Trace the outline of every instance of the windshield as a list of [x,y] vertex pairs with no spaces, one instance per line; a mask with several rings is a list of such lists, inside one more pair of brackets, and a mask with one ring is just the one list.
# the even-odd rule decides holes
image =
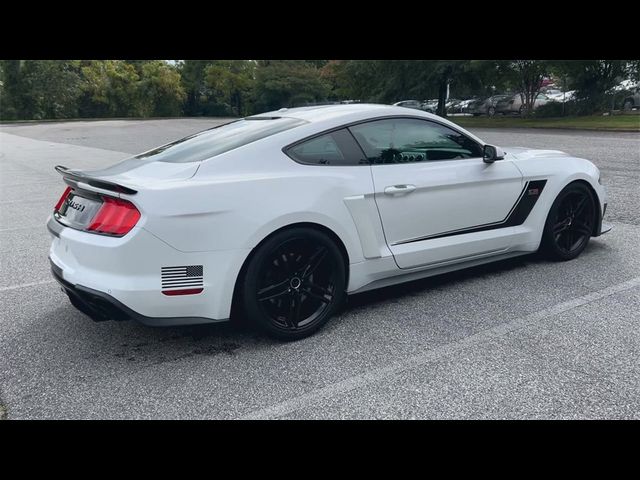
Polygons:
[[282,117],[255,117],[240,120],[194,134],[173,142],[135,156],[134,158],[173,163],[199,162],[277,133],[296,127],[308,122],[299,119]]

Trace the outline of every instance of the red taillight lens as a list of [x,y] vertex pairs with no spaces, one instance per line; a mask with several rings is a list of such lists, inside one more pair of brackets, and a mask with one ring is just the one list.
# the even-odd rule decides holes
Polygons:
[[123,236],[131,230],[139,220],[141,215],[137,208],[130,202],[125,200],[109,197],[103,197],[103,205],[93,219],[92,223],[89,225],[88,230],[117,236]]
[[71,187],[67,187],[58,201],[54,208],[54,212],[58,212],[61,207],[71,191]]

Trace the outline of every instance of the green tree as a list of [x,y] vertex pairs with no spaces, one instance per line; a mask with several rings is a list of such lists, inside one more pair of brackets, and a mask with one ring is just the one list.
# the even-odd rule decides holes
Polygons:
[[22,109],[21,102],[21,66],[24,61],[20,60],[1,60],[0,62],[2,77],[2,89],[0,99],[0,118],[5,119],[15,119],[20,117],[20,113]]
[[22,105],[22,112],[23,118],[37,119],[52,118],[72,118],[78,116],[78,100],[82,94],[81,85],[81,78],[79,70],[79,61],[38,60],[40,61],[25,61],[22,73],[22,92],[23,96]]
[[186,100],[184,106],[184,111],[187,116],[198,116],[207,113],[207,104],[210,93],[205,80],[205,69],[215,61],[211,60],[183,60],[178,67],[181,77],[181,81],[186,94]]
[[498,71],[517,89],[522,99],[522,114],[526,116],[530,115],[533,111],[534,103],[540,92],[545,77],[549,76],[552,64],[548,61],[542,60],[508,60],[496,62]]
[[181,83],[180,74],[175,67],[170,65],[163,61],[150,61],[140,65],[140,79],[138,87],[138,93],[140,100],[141,110],[142,116],[158,116],[162,117],[171,116],[177,116],[181,115],[183,103],[186,98],[186,94]]
[[441,60],[437,61],[427,61],[421,62],[422,68],[420,75],[421,81],[427,84],[431,84],[437,86],[438,103],[436,113],[440,116],[446,116],[446,102],[448,89],[457,87],[463,89],[470,85],[477,88],[479,84],[478,78],[474,69],[474,65],[468,60]]
[[134,66],[121,60],[107,60],[105,61],[89,61],[86,65],[81,67],[84,80],[82,89],[85,93],[85,115],[93,117],[114,117],[141,116],[144,112],[144,108],[140,101],[139,93],[137,88],[139,77]]
[[306,103],[325,100],[329,93],[329,86],[322,77],[318,68],[304,61],[294,60],[262,60],[257,63],[255,79],[255,103],[254,110],[258,112],[272,110],[284,107],[289,107]]
[[422,100],[436,96],[439,98],[439,113],[444,116],[447,88],[449,87],[465,94],[482,86],[481,78],[478,74],[481,64],[477,65],[470,61],[396,60],[352,60],[350,61],[330,61],[323,69],[330,81],[334,96],[365,101],[389,103],[407,99],[415,99]]
[[3,62],[3,84],[2,117],[9,119],[71,118],[78,115],[78,100],[82,94],[81,87],[81,79],[78,61],[57,60],[12,60]]
[[240,60],[219,60],[206,67],[204,71],[205,79],[205,84],[208,88],[209,95],[228,112],[233,115],[240,116],[246,115],[250,110],[253,91],[255,80],[255,73],[256,65],[254,61]]
[[569,88],[576,90],[575,96],[578,104],[578,113],[589,114],[610,108],[613,97],[612,89],[628,76],[633,76],[633,61],[621,60],[580,60],[578,61],[567,61],[561,62],[560,67],[567,75]]

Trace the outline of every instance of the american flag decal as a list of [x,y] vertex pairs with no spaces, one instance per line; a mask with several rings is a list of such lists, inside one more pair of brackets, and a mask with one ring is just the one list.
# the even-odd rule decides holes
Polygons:
[[204,287],[203,276],[203,265],[192,265],[190,266],[181,266],[161,267],[162,294],[170,296],[177,295],[187,295],[198,294],[202,292]]

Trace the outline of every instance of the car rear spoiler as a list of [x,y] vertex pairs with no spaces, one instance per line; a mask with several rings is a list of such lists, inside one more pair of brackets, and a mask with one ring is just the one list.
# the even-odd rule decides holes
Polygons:
[[66,183],[71,186],[81,188],[80,183],[94,187],[99,189],[118,193],[122,193],[132,195],[137,193],[137,191],[128,187],[112,182],[98,179],[87,176],[83,172],[75,170],[70,170],[69,168],[59,165],[55,166],[55,170],[62,175],[65,182]]

